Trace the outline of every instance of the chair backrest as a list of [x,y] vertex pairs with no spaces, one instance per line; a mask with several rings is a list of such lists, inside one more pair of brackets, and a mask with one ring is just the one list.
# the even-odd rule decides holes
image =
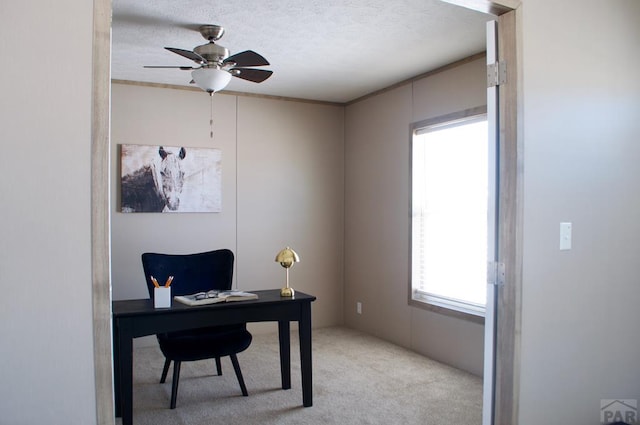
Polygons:
[[146,253],[142,254],[142,262],[148,289],[152,297],[154,285],[149,277],[153,275],[162,286],[170,276],[174,276],[171,286],[173,295],[186,295],[214,289],[223,290],[229,290],[232,286],[234,256],[233,252],[227,249],[222,249],[207,252],[191,254],[174,254]]

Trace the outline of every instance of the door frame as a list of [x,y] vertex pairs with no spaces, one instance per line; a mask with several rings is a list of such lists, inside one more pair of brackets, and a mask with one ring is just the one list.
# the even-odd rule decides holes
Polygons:
[[[520,79],[521,71],[519,57],[520,0],[440,0],[474,10],[499,16],[499,60],[508,62],[507,83],[499,87],[500,184],[499,199],[500,211],[499,242],[500,250],[499,261],[505,264],[506,272],[505,284],[498,289],[497,309],[495,415],[494,424],[517,424],[520,365],[520,301],[522,282],[522,145]],[[93,35],[91,151],[91,181],[92,287],[96,416],[98,425],[110,425],[115,424],[112,364],[110,225],[110,91],[111,29],[112,9],[111,0],[93,0]]]
[[113,425],[115,421],[112,361],[111,279],[110,218],[110,148],[111,66],[111,31],[112,9],[111,0],[93,0],[93,38],[91,138],[91,251],[94,357],[94,368],[96,411],[96,423],[100,425]]
[[499,159],[500,185],[499,200],[498,261],[505,265],[505,283],[498,287],[496,324],[495,411],[494,424],[518,424],[520,363],[521,307],[523,250],[522,237],[523,207],[523,147],[520,85],[521,65],[518,47],[519,10],[514,10],[498,16],[498,60],[507,64],[507,82],[499,86]]
[[497,262],[505,265],[504,283],[496,287],[495,348],[494,424],[518,424],[520,362],[522,267],[523,165],[523,154],[521,80],[521,32],[521,0],[442,0],[462,7],[497,16],[498,28],[498,61],[507,63],[507,80],[498,86],[498,173],[500,177],[498,196],[498,249]]

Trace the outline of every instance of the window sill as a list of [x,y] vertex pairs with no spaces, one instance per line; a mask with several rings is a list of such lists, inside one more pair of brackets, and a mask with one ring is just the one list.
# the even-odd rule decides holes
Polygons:
[[444,302],[429,301],[419,296],[411,295],[409,301],[409,305],[415,307],[435,312],[444,315],[476,323],[483,324],[485,323],[484,312],[477,312],[463,311],[462,309],[458,309],[451,305],[448,305]]

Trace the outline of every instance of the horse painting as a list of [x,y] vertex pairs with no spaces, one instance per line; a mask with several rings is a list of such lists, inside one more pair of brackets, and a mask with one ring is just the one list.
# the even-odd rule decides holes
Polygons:
[[[183,146],[177,154],[166,150],[161,145],[152,161],[144,163],[144,158],[129,158],[130,162],[140,167],[126,174],[123,160],[123,173],[121,183],[121,212],[176,212],[180,205],[180,199],[183,187],[185,174],[182,168],[182,161],[186,156],[186,151]],[[123,158],[135,155],[128,151],[134,146],[128,145],[123,145]]]

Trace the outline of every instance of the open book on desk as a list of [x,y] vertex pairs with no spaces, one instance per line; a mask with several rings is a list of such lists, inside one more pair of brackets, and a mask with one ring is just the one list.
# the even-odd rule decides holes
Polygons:
[[247,300],[258,299],[258,295],[253,293],[235,290],[224,291],[212,290],[207,292],[201,292],[190,295],[174,296],[174,300],[187,305],[192,306],[204,305],[218,303],[222,302],[243,301]]

